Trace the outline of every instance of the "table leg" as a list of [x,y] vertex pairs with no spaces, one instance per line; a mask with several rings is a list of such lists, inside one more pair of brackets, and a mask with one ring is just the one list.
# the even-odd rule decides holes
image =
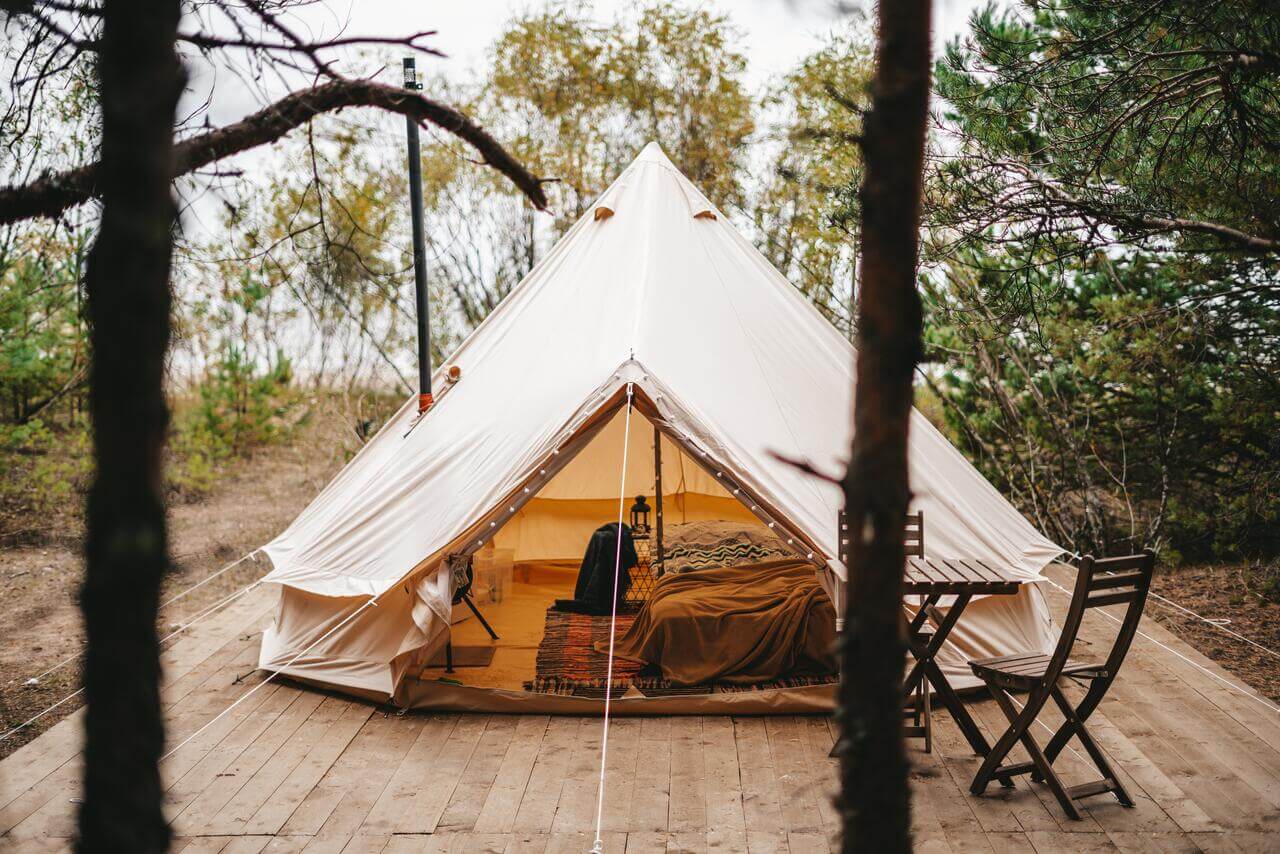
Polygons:
[[955,601],[939,624],[933,637],[928,645],[910,644],[911,651],[916,660],[904,684],[905,690],[909,693],[920,678],[927,678],[977,755],[985,756],[990,750],[990,745],[972,717],[936,662],[936,655],[971,599],[970,594],[962,594],[957,596]]
[[918,632],[928,618],[927,609],[937,604],[941,597],[937,594],[931,594],[926,597],[909,623],[909,629],[912,635]]

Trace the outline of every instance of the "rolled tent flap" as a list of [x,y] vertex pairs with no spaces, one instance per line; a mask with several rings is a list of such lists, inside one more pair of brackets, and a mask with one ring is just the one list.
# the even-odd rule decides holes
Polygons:
[[[259,658],[259,666],[291,677],[347,688],[372,698],[385,699],[394,694],[414,653],[429,646],[433,636],[423,631],[412,615],[419,598],[399,587],[385,593],[372,608],[367,597],[325,597],[297,588],[282,586],[277,618],[264,633]],[[447,619],[428,621],[437,636],[447,623]]]
[[[393,694],[414,658],[441,641],[450,616],[448,579],[438,570],[444,555],[505,534],[526,557],[538,552],[569,555],[571,541],[597,510],[578,503],[617,498],[596,488],[600,466],[617,478],[610,421],[628,381],[645,400],[645,416],[660,427],[680,463],[694,462],[681,493],[697,511],[747,513],[774,523],[808,552],[824,576],[843,571],[825,564],[835,554],[840,490],[776,459],[775,453],[833,472],[842,471],[851,444],[854,349],[677,170],[652,143],[461,346],[435,377],[441,389],[449,368],[461,367],[461,376],[420,420],[411,398],[284,532],[263,548],[274,566],[265,580],[282,585],[280,614],[263,641],[262,665],[288,671],[329,685]],[[998,563],[1031,581],[1063,550],[1039,533],[922,415],[914,413],[909,444],[913,505],[926,511],[926,553],[939,557],[976,557]],[[1020,596],[973,603],[954,633],[957,652],[944,662],[962,676],[964,651],[1009,652],[1052,640],[1042,599],[1029,589]],[[342,619],[376,596],[376,603],[335,631]],[[580,450],[585,455],[579,472],[567,465]],[[725,493],[747,508],[724,504]]]

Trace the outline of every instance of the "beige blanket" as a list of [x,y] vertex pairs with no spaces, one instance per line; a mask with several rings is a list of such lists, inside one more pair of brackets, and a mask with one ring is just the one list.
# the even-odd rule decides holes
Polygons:
[[741,684],[770,681],[793,675],[834,672],[835,613],[829,598],[818,584],[812,564],[791,559],[743,566],[725,567],[664,576],[626,635],[618,641],[616,655],[660,666],[664,677],[679,686],[722,682]]

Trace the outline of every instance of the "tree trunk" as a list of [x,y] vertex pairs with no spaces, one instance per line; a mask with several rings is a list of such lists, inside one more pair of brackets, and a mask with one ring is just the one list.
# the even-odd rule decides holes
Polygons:
[[176,210],[170,187],[174,173],[173,122],[185,76],[174,49],[179,13],[178,0],[105,0],[98,68],[102,117],[100,189],[103,202],[101,224],[88,263],[86,283],[92,355],[90,405],[97,467],[87,506],[86,574],[81,601],[87,636],[84,683],[87,705],[83,803],[79,811],[79,851],[161,852],[167,848],[171,835],[161,808],[162,791],[158,763],[165,742],[159,695],[160,668],[156,624],[161,581],[168,566],[161,458],[168,418],[163,383],[170,319],[169,275]]
[[880,0],[871,110],[864,121],[863,147],[865,170],[860,193],[861,222],[854,441],[844,487],[850,530],[850,580],[846,587],[846,628],[842,639],[840,704],[843,729],[841,758],[843,851],[909,852],[911,848],[907,767],[901,736],[903,700],[901,692],[905,651],[901,591],[904,562],[904,525],[909,499],[907,450],[913,375],[921,350],[921,304],[916,289],[922,175],[930,75],[930,0]]

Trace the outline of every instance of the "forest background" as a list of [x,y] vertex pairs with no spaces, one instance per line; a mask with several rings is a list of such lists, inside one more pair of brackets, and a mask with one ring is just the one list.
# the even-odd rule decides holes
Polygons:
[[[1280,100],[1280,27],[1262,3],[1239,0],[1183,15],[1193,5],[1070,2],[981,9],[937,63],[925,219],[926,360],[919,372],[916,404],[1050,537],[1073,550],[1115,553],[1152,546],[1166,565],[1220,561],[1238,567],[1239,595],[1280,602]],[[458,142],[428,135],[422,148],[435,364],[439,364],[536,263],[648,140],[658,140],[672,159],[839,329],[852,337],[860,125],[871,68],[872,32],[856,12],[834,26],[822,46],[764,86],[752,85],[743,34],[729,17],[686,2],[649,2],[605,22],[582,3],[539,4],[510,18],[471,74],[425,77],[425,90],[475,118],[548,184],[551,215],[535,213],[501,176],[474,165]],[[202,222],[177,236],[169,490],[177,499],[200,500],[237,459],[297,435],[322,407],[337,407],[353,438],[349,454],[414,387],[413,285],[402,121],[394,117],[351,111],[314,120],[241,172],[232,165],[181,180],[181,196]],[[0,546],[76,538],[89,475],[83,265],[98,212],[89,204],[48,220],[0,230]],[[33,101],[17,75],[0,95],[0,166],[7,184],[90,158],[96,149],[95,80],[86,59]],[[358,58],[363,73],[397,82],[400,58],[371,51]],[[29,66],[44,48],[8,40],[5,61]]]

